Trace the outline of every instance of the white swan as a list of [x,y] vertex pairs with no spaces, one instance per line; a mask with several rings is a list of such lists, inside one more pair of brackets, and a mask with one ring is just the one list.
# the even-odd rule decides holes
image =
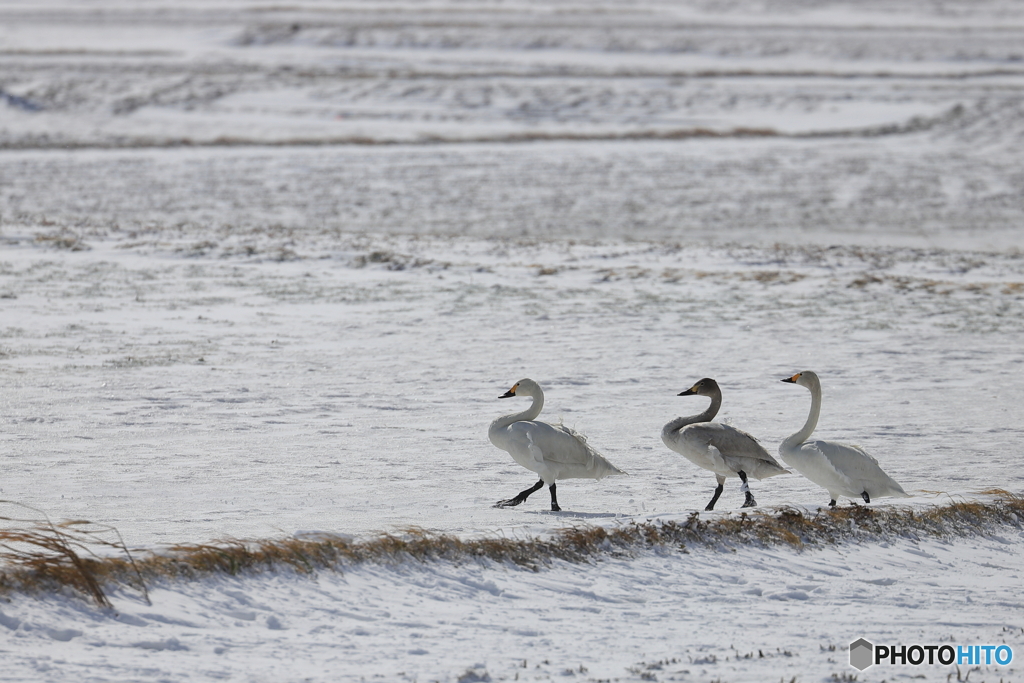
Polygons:
[[872,498],[887,497],[909,497],[902,487],[882,470],[876,459],[858,447],[826,441],[807,441],[816,427],[820,412],[822,393],[819,377],[813,371],[805,371],[780,381],[799,385],[809,389],[812,397],[810,413],[802,429],[783,441],[779,449],[780,456],[784,461],[811,481],[828,490],[831,499],[829,505],[834,507],[840,495],[850,498],[861,498],[868,504]]
[[587,444],[585,437],[562,425],[555,426],[534,420],[542,411],[545,396],[539,385],[531,379],[522,379],[500,398],[529,395],[533,400],[531,406],[523,412],[498,418],[489,427],[488,435],[491,442],[497,447],[508,452],[517,463],[539,475],[540,479],[534,486],[521,492],[513,498],[497,502],[494,507],[509,507],[521,504],[533,493],[547,483],[551,496],[551,510],[560,511],[556,495],[556,480],[571,478],[585,478],[600,479],[606,476],[625,474]]
[[717,485],[712,498],[704,510],[712,511],[724,488],[726,477],[739,477],[742,482],[741,490],[745,493],[745,501],[742,507],[755,507],[756,502],[750,490],[747,478],[751,476],[759,480],[769,477],[788,473],[760,444],[755,438],[747,433],[724,424],[711,422],[721,406],[722,394],[716,380],[703,378],[686,391],[681,392],[678,396],[699,395],[710,397],[712,402],[705,412],[688,417],[680,417],[666,424],[662,431],[662,441],[671,449],[681,454],[695,464],[716,474]]

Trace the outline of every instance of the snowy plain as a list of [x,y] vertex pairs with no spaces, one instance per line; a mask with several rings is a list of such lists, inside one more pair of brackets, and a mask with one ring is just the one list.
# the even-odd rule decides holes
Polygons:
[[[979,499],[996,486],[1020,494],[1024,411],[1024,12],[1018,3],[576,2],[187,2],[0,3],[0,495],[55,519],[85,519],[116,527],[131,548],[154,552],[175,544],[329,532],[362,538],[414,527],[466,537],[543,535],[570,526],[685,519],[709,500],[715,480],[663,446],[658,433],[667,420],[704,409],[704,399],[675,396],[702,376],[716,377],[725,392],[721,419],[754,434],[772,451],[804,422],[810,396],[778,380],[806,368],[822,376],[825,398],[818,436],[863,445],[921,506]],[[151,605],[120,589],[107,612],[74,595],[8,595],[0,605],[2,680],[383,680],[860,681],[958,678],[954,666],[851,669],[845,655],[850,642],[1009,644],[1024,658],[1020,526],[978,537],[874,539],[814,551],[759,547],[655,552],[528,571],[494,563],[363,565],[310,577],[282,572],[151,586]],[[561,513],[549,512],[542,492],[517,509],[490,508],[534,481],[485,437],[491,419],[526,406],[496,399],[521,377],[538,379],[548,394],[543,418],[572,425],[630,477],[560,482]],[[752,484],[760,505],[818,509],[826,492],[794,474]],[[1019,680],[1020,662],[981,668],[969,680]],[[709,519],[737,514],[742,497],[732,481]]]

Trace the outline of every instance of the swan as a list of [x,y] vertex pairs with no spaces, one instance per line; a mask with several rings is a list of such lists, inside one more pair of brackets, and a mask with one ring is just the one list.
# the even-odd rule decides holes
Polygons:
[[550,491],[552,511],[560,511],[556,495],[556,480],[571,478],[585,478],[600,479],[606,476],[627,474],[614,466],[587,443],[585,437],[561,424],[555,426],[535,420],[543,408],[544,395],[540,386],[532,379],[522,379],[499,399],[528,395],[534,402],[523,412],[500,417],[493,421],[488,430],[489,439],[498,448],[508,452],[517,463],[539,475],[540,479],[534,486],[521,492],[513,498],[497,502],[494,507],[511,507],[521,504],[533,493],[547,483]]
[[724,488],[726,477],[739,477],[742,483],[741,488],[745,495],[745,501],[742,507],[754,507],[756,502],[749,488],[748,475],[760,480],[768,477],[789,473],[760,444],[752,435],[727,425],[711,422],[721,407],[722,396],[720,388],[715,380],[705,377],[678,396],[698,395],[710,397],[712,402],[705,412],[688,417],[680,417],[666,424],[662,431],[662,441],[671,449],[681,454],[696,465],[716,473],[717,485],[712,498],[704,510],[712,511]]
[[875,458],[858,447],[827,441],[807,441],[816,427],[820,412],[822,393],[819,377],[812,371],[804,371],[780,381],[797,384],[810,390],[812,398],[810,412],[803,428],[783,441],[779,449],[780,457],[788,464],[811,481],[828,490],[831,499],[829,505],[835,507],[837,498],[841,495],[850,498],[861,498],[868,504],[872,498],[887,497],[909,497],[902,487],[882,470]]

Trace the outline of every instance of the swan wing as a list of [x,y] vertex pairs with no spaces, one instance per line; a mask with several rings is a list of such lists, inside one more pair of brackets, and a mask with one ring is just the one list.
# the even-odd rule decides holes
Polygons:
[[760,443],[755,437],[746,432],[724,424],[708,423],[716,427],[709,431],[709,445],[718,451],[731,469],[738,471],[742,469],[751,476],[760,479],[788,472]]
[[543,449],[536,443],[536,438],[533,431],[526,431],[527,441],[527,449],[533,461],[539,465],[545,461],[545,457]]
[[906,493],[899,484],[883,471],[875,458],[859,447],[821,440],[803,443],[800,447],[799,452],[813,469],[798,468],[805,476],[834,493],[856,497],[866,490],[871,497],[891,496],[896,497],[908,497]]
[[830,442],[818,442],[835,468],[841,472],[858,487],[866,491],[872,496],[908,496],[902,487],[885,472],[874,457],[858,446]]
[[[564,425],[555,426],[541,422],[517,422],[509,427],[512,447],[521,453],[520,457],[513,456],[521,464],[537,471],[541,468],[559,478],[597,478],[624,473],[588,444],[585,437]],[[525,465],[521,457],[528,460],[531,465]]]
[[685,427],[678,438],[679,448],[674,448],[700,466],[726,476],[732,476],[740,470],[757,479],[788,473],[763,447],[752,435],[727,425],[711,422],[695,424]]
[[546,423],[533,421],[520,421],[509,426],[509,436],[511,444],[517,451],[529,456],[531,461],[568,464],[585,464],[587,460],[587,448],[583,443],[567,434],[563,431]]
[[852,454],[845,452],[846,447],[840,444],[824,441],[813,441],[802,443],[794,453],[800,457],[800,462],[787,461],[810,480],[834,493],[840,493],[850,496],[860,495],[856,485],[849,475],[853,471],[857,471],[863,468],[863,463],[857,462],[862,459],[860,454]]
[[677,431],[663,430],[662,437],[664,443],[672,450],[682,455],[694,464],[702,468],[724,474],[716,469],[716,465],[720,469],[723,462],[715,463],[715,454],[720,454],[716,448],[714,455],[711,451],[710,437],[703,428],[709,423],[690,424]]
[[[610,475],[626,473],[615,466],[588,443],[586,436],[563,424],[559,424],[555,428],[564,434],[582,449],[582,453],[574,456],[573,464],[583,463],[588,475],[599,479]],[[572,446],[575,453],[577,446]]]
[[823,454],[836,469],[851,478],[860,478],[871,475],[880,468],[876,459],[861,448],[829,441],[815,441],[810,444]]
[[519,462],[525,466],[527,462],[542,462],[545,458],[545,447],[547,439],[541,433],[546,424],[532,421],[520,421],[513,423],[506,428],[506,450]]
[[727,425],[716,423],[708,423],[711,428],[706,431],[708,442],[724,454],[730,456],[751,457],[771,462],[775,462],[774,458],[763,448],[756,438],[745,432]]

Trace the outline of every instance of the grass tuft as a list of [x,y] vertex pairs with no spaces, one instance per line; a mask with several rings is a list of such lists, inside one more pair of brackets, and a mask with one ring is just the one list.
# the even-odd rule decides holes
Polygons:
[[535,571],[556,561],[587,562],[603,557],[630,556],[653,549],[684,551],[700,547],[714,551],[753,545],[769,546],[784,545],[799,549],[884,539],[933,537],[950,538],[989,533],[1000,524],[1020,527],[1024,518],[1024,497],[999,489],[982,492],[990,501],[956,501],[930,507],[891,506],[808,509],[785,507],[703,518],[695,511],[684,520],[632,522],[616,527],[581,525],[561,529],[546,537],[463,539],[414,527],[364,540],[326,533],[310,537],[246,541],[232,539],[205,544],[187,544],[133,558],[114,528],[80,521],[53,524],[47,518],[28,520],[0,516],[0,521],[22,525],[0,531],[0,591],[51,591],[65,586],[105,607],[111,606],[104,589],[111,584],[133,586],[148,600],[145,583],[158,580],[193,580],[212,575],[238,576],[266,571],[290,570],[305,575],[321,570],[343,571],[347,567],[363,563],[446,562],[485,561],[508,564]]
[[[19,526],[0,529],[0,566],[12,568],[0,573],[0,590],[18,589],[38,590],[68,587],[90,597],[101,607],[112,608],[104,590],[104,584],[111,581],[126,585],[134,585],[148,602],[148,593],[140,571],[119,533],[112,527],[79,520],[67,521],[55,524],[41,511],[12,501],[0,500],[1,505],[36,513],[34,518],[0,516],[0,522]],[[118,551],[122,556],[113,557],[97,555],[92,548]]]

